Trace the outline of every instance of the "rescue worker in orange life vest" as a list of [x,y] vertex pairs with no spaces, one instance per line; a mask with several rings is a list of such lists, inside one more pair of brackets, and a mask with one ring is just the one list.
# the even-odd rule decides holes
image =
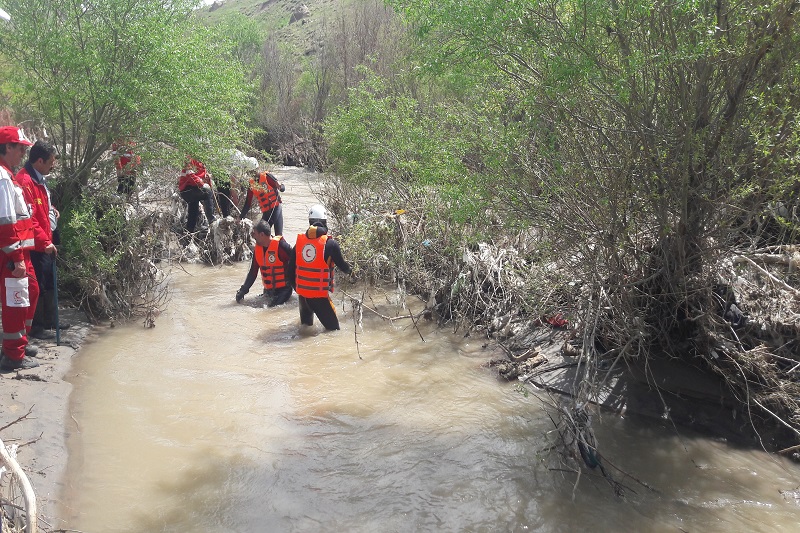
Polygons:
[[282,235],[283,231],[283,218],[280,193],[285,191],[285,186],[277,181],[277,178],[272,174],[268,172],[260,172],[257,182],[251,178],[250,185],[240,217],[242,218],[246,217],[252,203],[253,198],[255,195],[262,213],[262,219],[268,222],[274,229],[276,235]]
[[292,248],[281,235],[271,236],[269,223],[261,219],[254,227],[252,234],[256,243],[250,270],[244,283],[236,293],[236,303],[241,303],[253,284],[260,270],[265,295],[267,299],[267,306],[272,307],[283,304],[291,297],[294,278],[294,265]]
[[309,227],[305,233],[298,235],[294,248],[296,285],[295,290],[298,294],[300,317],[302,325],[313,325],[314,314],[327,330],[340,330],[337,314],[329,295],[334,289],[334,265],[354,280],[352,267],[343,258],[339,244],[328,235],[326,208],[318,204],[311,207],[309,213]]

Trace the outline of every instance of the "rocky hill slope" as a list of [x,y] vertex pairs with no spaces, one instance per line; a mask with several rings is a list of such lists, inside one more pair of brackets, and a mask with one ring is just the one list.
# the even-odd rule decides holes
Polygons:
[[321,33],[326,25],[334,23],[344,12],[345,7],[360,0],[216,0],[209,6],[200,10],[199,15],[212,22],[230,14],[238,13],[262,22],[266,31],[274,33],[278,41],[287,44],[306,56],[315,52],[322,37]]

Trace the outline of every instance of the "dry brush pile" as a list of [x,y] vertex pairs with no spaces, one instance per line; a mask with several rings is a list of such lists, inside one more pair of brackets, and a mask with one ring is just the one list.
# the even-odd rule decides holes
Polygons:
[[[683,286],[677,287],[670,274],[675,262],[674,245],[668,237],[659,243],[642,235],[631,237],[626,244],[604,242],[604,231],[563,231],[563,226],[510,233],[499,224],[490,232],[492,239],[476,240],[477,229],[453,223],[432,195],[383,198],[366,197],[354,186],[337,183],[326,190],[326,198],[337,217],[336,228],[344,228],[343,245],[359,271],[378,282],[388,282],[426,302],[426,310],[457,329],[482,333],[501,342],[512,359],[528,351],[554,317],[566,320],[574,339],[564,346],[583,359],[589,369],[617,367],[651,358],[679,358],[723,376],[750,418],[749,425],[766,448],[777,450],[800,442],[800,310],[798,262],[800,255],[796,244],[761,249],[711,245]],[[593,402],[605,373],[587,374],[574,402]]]
[[[352,261],[359,276],[375,283],[395,284],[401,292],[414,295],[425,302],[425,314],[468,334],[476,332],[502,341],[508,352],[516,356],[529,350],[531,337],[537,335],[545,319],[570,314],[574,306],[575,282],[552,260],[541,237],[527,232],[512,235],[498,227],[489,232],[455,222],[446,214],[446,206],[432,194],[397,193],[388,183],[385,197],[367,196],[358,187],[334,179],[328,182],[323,195],[335,219],[333,227],[344,234],[340,237],[347,258]],[[480,233],[491,234],[491,238],[477,238]]]
[[197,263],[221,264],[250,259],[251,220],[219,217],[209,228],[189,233],[185,230],[186,203],[177,195],[166,176],[150,177],[140,184],[140,189],[131,202],[109,191],[109,183],[99,183],[93,194],[86,196],[78,208],[69,213],[62,225],[63,247],[60,271],[64,293],[76,301],[92,321],[142,319],[146,327],[154,327],[156,318],[169,302],[170,292],[168,280],[172,268],[182,263]]

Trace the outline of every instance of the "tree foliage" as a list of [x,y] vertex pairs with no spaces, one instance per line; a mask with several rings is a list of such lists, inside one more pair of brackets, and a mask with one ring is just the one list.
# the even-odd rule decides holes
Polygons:
[[77,199],[89,182],[92,168],[116,138],[136,139],[139,151],[156,151],[168,147],[176,150],[161,152],[179,163],[187,152],[209,160],[223,155],[215,153],[215,147],[229,147],[241,142],[247,131],[241,119],[249,92],[237,54],[243,53],[229,28],[216,31],[198,24],[193,16],[196,0],[179,0],[165,3],[157,0],[99,0],[86,3],[69,0],[10,0],[5,4],[12,16],[11,31],[0,34],[0,47],[12,51],[17,68],[12,104],[18,115],[30,119],[47,130],[62,148],[64,203]]
[[[247,20],[235,17],[213,28],[200,24],[195,14],[197,0],[93,0],[89,2],[66,0],[9,0],[3,4],[13,19],[0,35],[0,47],[13,74],[3,85],[15,120],[39,137],[49,137],[60,149],[60,167],[50,182],[54,203],[63,214],[58,224],[65,241],[61,250],[62,288],[73,295],[94,318],[150,316],[162,307],[167,291],[156,264],[169,223],[153,213],[133,215],[134,209],[113,195],[116,174],[107,152],[114,141],[134,142],[143,162],[136,185],[156,191],[173,191],[186,155],[201,159],[211,168],[229,169],[232,148],[247,143],[250,129],[246,112],[254,94],[242,62],[258,56],[259,32]],[[224,182],[228,172],[219,172],[218,177]]]
[[[417,38],[411,67],[420,77],[439,84],[435,94],[458,100],[493,131],[491,149],[472,149],[467,160],[497,185],[487,190],[465,189],[473,197],[491,197],[504,214],[498,229],[514,221],[528,227],[528,237],[538,245],[529,257],[528,280],[545,271],[564,273],[565,278],[549,277],[549,290],[539,290],[528,311],[541,316],[551,304],[569,308],[582,329],[586,357],[615,353],[617,359],[642,360],[664,352],[679,359],[698,356],[726,378],[745,403],[776,419],[796,438],[800,411],[790,370],[796,363],[796,269],[783,271],[787,284],[746,257],[757,252],[794,251],[800,235],[800,174],[797,162],[800,100],[800,36],[796,1],[622,0],[603,2],[592,0],[390,0]],[[349,159],[332,152],[351,169],[374,163],[403,144],[402,137],[389,137],[366,121],[349,129]],[[763,290],[771,296],[777,285],[787,292],[786,313],[778,311],[736,332],[743,322],[730,314],[735,296],[746,300],[761,276],[772,276]],[[431,128],[428,143],[452,143],[452,130]],[[415,112],[424,114],[431,106],[417,94]],[[790,366],[770,365],[767,353],[775,355]],[[385,144],[378,150],[367,149],[375,136]],[[770,257],[776,263],[795,265],[790,257]],[[585,378],[581,398],[593,382]]]
[[[469,221],[479,226],[492,199],[484,195],[491,189],[494,176],[489,173],[485,163],[499,157],[496,151],[500,146],[495,121],[457,99],[446,101],[432,100],[422,104],[410,94],[401,92],[384,78],[372,76],[350,91],[348,102],[337,109],[325,123],[327,154],[331,164],[330,170],[352,182],[387,196],[391,190],[396,207],[407,208],[410,200],[421,194],[437,198],[441,210],[451,222],[462,224]],[[488,233],[480,229],[479,234],[488,237]]]
[[[499,193],[513,210],[538,214],[562,250],[578,250],[606,277],[616,274],[636,284],[622,293],[651,295],[633,299],[652,330],[645,335],[652,341],[672,332],[679,317],[696,312],[686,307],[704,263],[744,225],[761,216],[771,202],[797,203],[798,33],[796,29],[797,2],[783,0],[738,2],[700,1],[667,2],[635,0],[600,2],[579,0],[398,2],[389,2],[403,12],[418,34],[425,72],[441,76],[457,71],[491,83],[502,95],[506,123],[516,131],[502,167],[507,178]],[[544,196],[552,200],[545,204],[530,201]],[[599,273],[585,271],[586,278]]]
[[390,75],[398,58],[402,57],[404,49],[402,45],[403,30],[393,12],[380,0],[353,2],[342,0],[325,15],[320,15],[314,24],[313,38],[301,49],[286,40],[281,40],[282,33],[276,31],[269,34],[263,45],[258,66],[260,86],[259,98],[254,110],[256,124],[267,133],[264,143],[277,158],[286,163],[306,165],[312,168],[324,168],[321,126],[330,112],[347,100],[350,89],[357,86],[369,71]]

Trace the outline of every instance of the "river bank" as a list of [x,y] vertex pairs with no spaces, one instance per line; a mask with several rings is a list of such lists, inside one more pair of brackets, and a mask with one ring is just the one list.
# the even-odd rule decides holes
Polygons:
[[34,369],[17,372],[0,372],[0,386],[4,396],[3,407],[0,411],[0,436],[6,445],[19,444],[17,460],[29,478],[36,494],[40,528],[45,531],[55,526],[53,516],[63,488],[64,476],[68,458],[66,444],[66,425],[75,423],[69,416],[69,401],[73,388],[71,382],[73,361],[84,343],[89,342],[104,331],[105,326],[93,326],[79,309],[62,305],[59,311],[59,318],[70,323],[69,329],[61,331],[58,345],[55,340],[35,340],[31,343],[39,347],[38,359],[40,366]]

